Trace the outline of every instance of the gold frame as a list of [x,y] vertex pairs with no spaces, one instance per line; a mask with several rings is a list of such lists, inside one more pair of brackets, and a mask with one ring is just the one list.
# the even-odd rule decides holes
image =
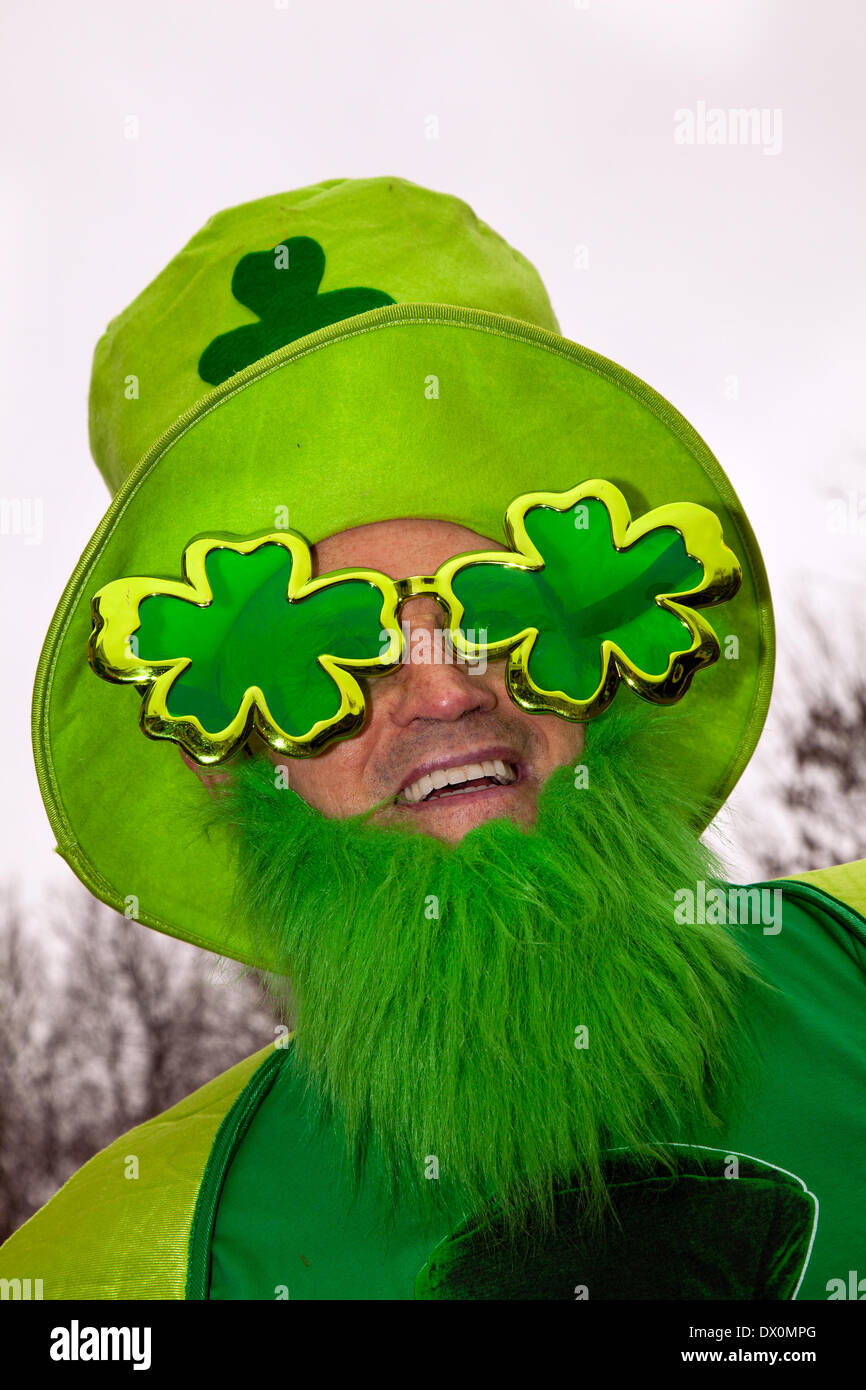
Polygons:
[[[402,660],[403,640],[396,613],[400,602],[396,583],[378,570],[342,569],[311,580],[311,554],[306,541],[296,533],[286,530],[240,539],[224,535],[196,538],[183,550],[181,582],[147,577],[122,578],[104,585],[91,600],[93,627],[88,644],[88,660],[95,673],[110,681],[145,688],[140,717],[141,728],[150,738],[175,740],[200,766],[219,764],[235,754],[254,730],[274,752],[291,757],[312,757],[333,740],[357,733],[365,717],[365,699],[352,671],[363,671],[369,676],[389,674]],[[204,564],[210,551],[223,548],[247,555],[267,544],[278,544],[291,553],[292,567],[287,590],[288,602],[297,602],[330,585],[348,580],[363,580],[382,593],[381,629],[393,631],[387,656],[349,662],[325,653],[318,657],[319,663],[335,682],[340,692],[340,708],[332,718],[318,721],[300,738],[288,734],[274,721],[260,686],[249,686],[233,721],[214,735],[207,732],[196,716],[172,716],[167,709],[167,697],[173,684],[192,662],[188,657],[162,662],[145,662],[129,651],[129,641],[140,625],[139,606],[145,598],[158,595],[173,596],[205,608],[214,598]]]
[[[507,658],[506,681],[509,694],[518,706],[532,713],[554,712],[571,721],[588,721],[608,708],[622,678],[642,697],[656,704],[673,704],[685,694],[696,671],[717,661],[720,652],[718,640],[710,624],[693,608],[716,605],[733,597],[741,585],[742,569],[734,553],[724,543],[720,521],[713,511],[693,502],[664,504],[633,521],[625,496],[614,484],[602,479],[590,479],[563,493],[543,492],[523,494],[509,505],[504,521],[509,550],[469,552],[446,561],[421,591],[435,591],[450,617],[449,627],[454,648],[469,660]],[[654,529],[670,527],[681,534],[687,553],[703,567],[703,582],[685,593],[657,595],[655,602],[681,620],[692,637],[687,651],[673,654],[662,677],[654,677],[637,667],[617,644],[605,638],[602,643],[602,674],[597,688],[587,700],[576,701],[562,691],[545,691],[534,682],[527,667],[540,630],[530,626],[509,638],[491,644],[466,642],[459,627],[465,610],[452,590],[454,576],[471,564],[494,564],[522,570],[539,570],[545,560],[526,533],[525,514],[539,505],[564,513],[586,498],[601,500],[609,515],[614,547],[623,551]]]

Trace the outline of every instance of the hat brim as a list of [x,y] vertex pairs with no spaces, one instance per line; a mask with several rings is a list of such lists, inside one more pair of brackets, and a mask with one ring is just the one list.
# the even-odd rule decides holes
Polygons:
[[288,524],[312,543],[350,527],[401,517],[441,519],[503,542],[505,508],[521,492],[567,490],[585,478],[608,478],[625,494],[633,518],[666,503],[691,501],[714,510],[744,573],[737,597],[707,614],[721,640],[735,635],[727,655],[696,677],[687,697],[692,717],[671,737],[672,752],[688,761],[696,789],[715,815],[750,760],[768,710],[774,662],[774,627],[768,582],[757,542],[734,490],[708,447],[670,403],[621,367],[553,333],[505,316],[446,305],[402,304],[378,309],[320,330],[259,361],[206,396],[152,447],[114,499],[68,583],[48,633],[37,672],[33,714],[34,751],[41,789],[61,854],[94,895],[152,927],[262,969],[275,964],[259,956],[232,910],[235,850],[227,831],[211,824],[206,791],[169,742],[146,739],[138,728],[139,693],[101,681],[86,664],[91,596],[107,582],[129,574],[177,577],[183,550],[193,535],[271,531],[280,508],[288,508]]

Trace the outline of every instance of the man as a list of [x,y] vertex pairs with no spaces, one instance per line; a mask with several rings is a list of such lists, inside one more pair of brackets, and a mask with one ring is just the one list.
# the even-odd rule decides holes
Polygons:
[[36,676],[36,767],[61,853],[95,894],[133,918],[263,970],[294,1026],[264,1050],[96,1156],[2,1248],[4,1278],[40,1271],[46,1298],[330,1299],[451,1298],[859,1298],[866,1216],[861,1192],[865,1065],[858,1037],[866,931],[866,874],[861,863],[738,890],[699,838],[747,765],[767,713],[773,664],[773,613],[758,545],[729,482],[703,442],[668,403],[621,368],[562,338],[537,272],[461,202],[398,179],[334,180],[220,213],[109,329],[97,349],[91,398],[92,450],[116,496],[60,602]]

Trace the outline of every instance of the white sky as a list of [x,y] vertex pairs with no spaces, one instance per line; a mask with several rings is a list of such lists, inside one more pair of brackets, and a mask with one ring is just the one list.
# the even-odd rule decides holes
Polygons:
[[[866,433],[864,429],[866,190],[865,8],[856,0],[656,0],[499,0],[302,3],[297,0],[149,0],[145,6],[93,0],[6,3],[0,29],[3,168],[0,495],[43,501],[44,543],[0,535],[5,790],[0,837],[0,882],[16,875],[29,893],[68,884],[38,794],[29,745],[29,696],[41,643],[65,582],[109,501],[87,447],[86,402],[92,350],[103,330],[215,211],[225,206],[332,177],[395,174],[460,196],[539,267],[566,335],[622,363],[670,399],[696,427],[722,462],[749,513],[765,556],[780,623],[778,682],[808,679],[797,659],[800,595],[814,592],[835,632],[866,593],[866,534],[835,535],[827,525],[826,499],[852,488],[866,513]],[[781,111],[781,151],[766,155],[760,146],[677,145],[673,112],[700,104]],[[746,878],[763,748],[735,794],[739,841],[733,876]],[[133,114],[141,122],[138,140],[124,139],[124,120]],[[588,247],[588,268],[575,268],[576,246]],[[725,397],[728,376],[738,378],[739,399]],[[438,117],[438,140],[424,135],[430,115]]]

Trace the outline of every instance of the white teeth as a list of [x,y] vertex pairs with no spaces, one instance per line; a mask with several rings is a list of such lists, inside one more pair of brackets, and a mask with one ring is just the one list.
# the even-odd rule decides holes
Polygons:
[[475,790],[471,783],[485,777],[494,778],[503,786],[517,781],[517,770],[499,758],[457,767],[436,769],[418,779],[403,790],[401,797],[405,803],[416,804],[426,798],[433,790],[451,787],[447,795],[456,795]]

